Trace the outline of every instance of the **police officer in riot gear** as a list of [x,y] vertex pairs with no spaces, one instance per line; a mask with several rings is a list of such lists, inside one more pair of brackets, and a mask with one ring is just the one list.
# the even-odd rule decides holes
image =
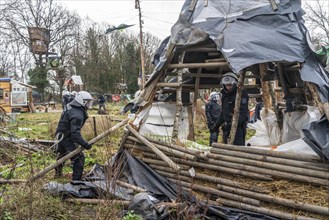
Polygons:
[[[66,105],[66,108],[63,112],[59,121],[56,132],[56,136],[61,140],[58,144],[58,159],[73,151],[80,145],[87,150],[91,149],[92,145],[85,141],[82,137],[81,133],[81,129],[85,122],[88,117],[87,112],[88,109],[92,104],[93,99],[89,92],[83,91],[78,92],[73,101]],[[85,157],[83,153],[81,152],[70,159],[73,165],[73,171],[72,180],[81,180],[83,172]],[[62,175],[63,163],[55,169],[55,177],[61,177]]]
[[[223,129],[223,139],[224,143],[228,143],[228,136],[229,138],[232,123],[232,119],[234,112],[235,102],[237,91],[237,86],[238,80],[237,75],[231,72],[227,72],[223,77],[221,81],[222,87],[223,88],[221,92],[222,96],[222,111],[215,125],[217,130],[221,125]],[[249,112],[248,107],[249,96],[245,90],[243,90],[241,99],[239,116],[237,129],[235,139],[233,143],[235,145],[245,145],[246,128],[248,117]]]
[[215,129],[215,124],[220,115],[221,109],[219,101],[220,101],[220,97],[219,93],[214,91],[215,92],[211,92],[209,101],[206,105],[205,107],[205,111],[207,119],[207,123],[210,134],[209,146],[211,146],[213,142],[218,142],[218,139],[219,131]]

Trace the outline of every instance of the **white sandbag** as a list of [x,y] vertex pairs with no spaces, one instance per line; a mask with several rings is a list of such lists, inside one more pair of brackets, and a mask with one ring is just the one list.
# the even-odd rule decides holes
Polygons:
[[282,143],[286,143],[303,137],[303,134],[301,130],[303,127],[313,121],[319,120],[321,116],[317,107],[312,106],[308,106],[308,107],[307,111],[299,112],[289,112],[283,113],[283,124],[282,139]]
[[263,122],[259,120],[255,121],[257,122],[252,123],[248,123],[248,128],[256,131],[256,133],[248,140],[246,142],[247,145],[255,146],[259,146],[270,145],[270,139],[267,133],[267,131]]
[[275,150],[276,151],[283,151],[291,153],[301,153],[318,156],[308,144],[304,142],[300,137],[299,139],[289,142],[286,143],[278,146]]

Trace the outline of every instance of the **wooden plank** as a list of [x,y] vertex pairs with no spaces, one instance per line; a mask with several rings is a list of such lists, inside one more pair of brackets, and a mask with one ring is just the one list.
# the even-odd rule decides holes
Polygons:
[[246,71],[244,70],[240,75],[240,77],[238,83],[237,93],[235,99],[235,103],[234,110],[232,118],[232,124],[229,136],[228,141],[229,144],[233,144],[235,139],[238,124],[238,120],[240,115],[240,108],[242,96],[243,86],[244,86],[244,82]]

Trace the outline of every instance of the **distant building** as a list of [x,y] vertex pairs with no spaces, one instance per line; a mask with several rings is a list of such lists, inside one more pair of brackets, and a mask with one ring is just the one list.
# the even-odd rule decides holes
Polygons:
[[83,90],[83,87],[84,83],[82,81],[81,77],[78,75],[72,75],[70,79],[66,81],[64,85],[67,89],[69,91],[79,91]]
[[33,106],[32,95],[32,89],[36,87],[30,85],[13,80],[9,78],[0,78],[0,106],[7,112],[5,113],[18,112],[27,112],[32,111]]

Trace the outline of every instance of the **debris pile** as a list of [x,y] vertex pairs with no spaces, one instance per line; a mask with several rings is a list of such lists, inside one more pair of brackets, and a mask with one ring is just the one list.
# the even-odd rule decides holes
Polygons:
[[[215,203],[246,210],[286,219],[294,219],[305,218],[298,215],[312,216],[312,213],[324,216],[329,216],[327,196],[329,183],[329,163],[323,161],[318,157],[305,154],[293,154],[285,152],[280,152],[252,147],[246,147],[215,143],[209,152],[204,152],[195,150],[191,150],[183,147],[139,136],[140,135],[131,134],[126,137],[123,146],[160,174],[184,188],[203,193],[205,198],[210,195],[209,199],[209,203]],[[295,198],[287,198],[276,196],[272,189],[283,181],[285,184],[294,186],[297,184],[301,190]],[[314,194],[309,197],[318,197],[318,201],[325,201],[320,205],[308,203],[302,196],[304,194]],[[159,149],[165,156],[167,160],[162,160],[160,154],[152,148]],[[275,204],[276,207],[267,208],[268,204]],[[311,188],[314,191],[308,192]],[[224,177],[228,175],[230,179]],[[178,170],[173,169],[178,167]]]

